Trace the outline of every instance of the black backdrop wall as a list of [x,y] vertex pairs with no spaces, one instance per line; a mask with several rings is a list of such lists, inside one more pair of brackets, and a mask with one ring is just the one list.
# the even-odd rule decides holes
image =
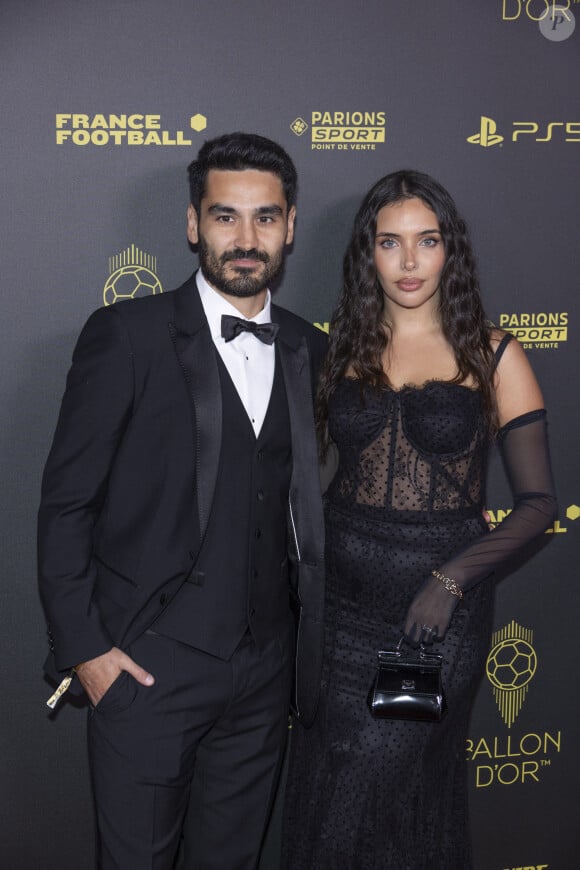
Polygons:
[[[578,653],[580,494],[576,373],[579,365],[579,263],[577,250],[580,138],[578,0],[550,7],[550,0],[367,0],[363,3],[261,0],[2,0],[0,11],[2,214],[1,471],[2,475],[1,696],[2,868],[81,870],[92,867],[92,817],[84,743],[84,711],[66,701],[55,715],[48,714],[41,665],[45,652],[44,622],[36,590],[34,530],[40,478],[74,341],[90,310],[123,294],[161,292],[181,282],[196,266],[185,240],[186,166],[204,139],[236,129],[258,132],[280,141],[295,158],[301,180],[297,237],[278,296],[280,302],[325,327],[336,297],[342,255],[357,203],[370,184],[388,171],[409,165],[432,173],[452,191],[472,228],[489,316],[524,341],[547,397],[561,512],[544,549],[498,587],[495,639],[473,717],[467,752],[477,870],[575,870],[579,864],[578,820],[579,802],[578,698],[571,697]],[[491,469],[488,503],[497,522],[509,508],[509,493],[497,463]],[[262,865],[277,870],[275,827]]]

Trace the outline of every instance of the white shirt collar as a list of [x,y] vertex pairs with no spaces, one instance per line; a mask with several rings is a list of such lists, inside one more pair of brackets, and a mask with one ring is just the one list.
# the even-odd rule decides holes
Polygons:
[[257,323],[271,323],[271,294],[268,289],[263,308],[258,314],[251,318],[244,317],[239,310],[211,287],[199,268],[196,274],[196,283],[202,304],[209,326],[213,340],[221,339],[221,318],[224,313]]

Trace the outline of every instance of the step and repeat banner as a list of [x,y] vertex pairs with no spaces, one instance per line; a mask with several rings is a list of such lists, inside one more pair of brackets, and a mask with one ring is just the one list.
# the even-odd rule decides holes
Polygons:
[[[319,2],[308,0],[2,0],[0,16],[2,199],[1,483],[2,511],[1,804],[0,864],[9,870],[81,870],[92,867],[94,834],[85,745],[85,708],[69,699],[52,715],[44,704],[51,691],[41,672],[47,645],[36,583],[35,522],[41,477],[75,340],[90,311],[125,298],[165,292],[183,281],[197,265],[185,238],[186,168],[205,139],[233,130],[256,132],[279,141],[295,159],[300,179],[296,238],[277,295],[278,301],[326,330],[339,288],[342,257],[356,208],[371,183],[388,172],[406,167],[430,172],[450,190],[471,227],[489,319],[515,335],[528,352],[546,396],[561,514],[532,557],[499,584],[493,638],[466,745],[476,870],[574,870],[579,866],[580,754],[578,718],[580,486],[578,374],[580,358],[580,262],[578,252],[580,140],[580,0],[382,0]],[[510,494],[497,456],[490,469],[488,502],[493,521],[500,524],[510,510]],[[273,820],[261,870],[276,870],[280,799]]]

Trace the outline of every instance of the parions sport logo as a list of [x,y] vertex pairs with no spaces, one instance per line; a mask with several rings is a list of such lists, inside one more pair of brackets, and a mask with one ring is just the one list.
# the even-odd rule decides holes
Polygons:
[[307,134],[313,151],[345,151],[376,150],[377,145],[386,143],[386,113],[382,111],[311,111],[308,121],[299,115],[289,126],[296,136],[301,137]]
[[[165,128],[160,114],[107,114],[57,113],[56,118],[56,144],[60,146],[70,145],[83,147],[90,146],[191,146],[193,141],[184,130],[170,130]],[[207,118],[199,113],[189,117],[189,129],[198,132],[205,130],[207,126]]]
[[499,327],[513,334],[523,345],[527,349],[557,349],[561,342],[568,341],[568,327],[569,317],[568,312],[545,312],[529,313],[525,312],[511,313],[501,313],[499,319]]

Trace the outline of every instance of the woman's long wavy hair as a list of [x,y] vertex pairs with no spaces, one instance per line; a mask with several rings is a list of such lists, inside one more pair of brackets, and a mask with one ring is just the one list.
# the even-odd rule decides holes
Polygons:
[[470,379],[482,394],[485,412],[491,428],[495,428],[497,416],[493,389],[494,359],[489,342],[490,327],[485,318],[477,279],[475,261],[466,226],[448,192],[429,175],[411,170],[402,170],[383,177],[373,186],[364,199],[355,218],[352,235],[344,257],[342,290],[330,326],[329,351],[321,375],[316,403],[317,427],[322,456],[326,455],[328,444],[328,402],[340,380],[349,368],[363,385],[388,385],[389,381],[383,370],[382,359],[389,340],[388,325],[384,321],[384,294],[377,277],[374,258],[377,215],[383,207],[412,198],[419,198],[437,217],[446,255],[441,278],[439,311],[444,335],[454,351],[458,372],[453,382],[460,383]]

